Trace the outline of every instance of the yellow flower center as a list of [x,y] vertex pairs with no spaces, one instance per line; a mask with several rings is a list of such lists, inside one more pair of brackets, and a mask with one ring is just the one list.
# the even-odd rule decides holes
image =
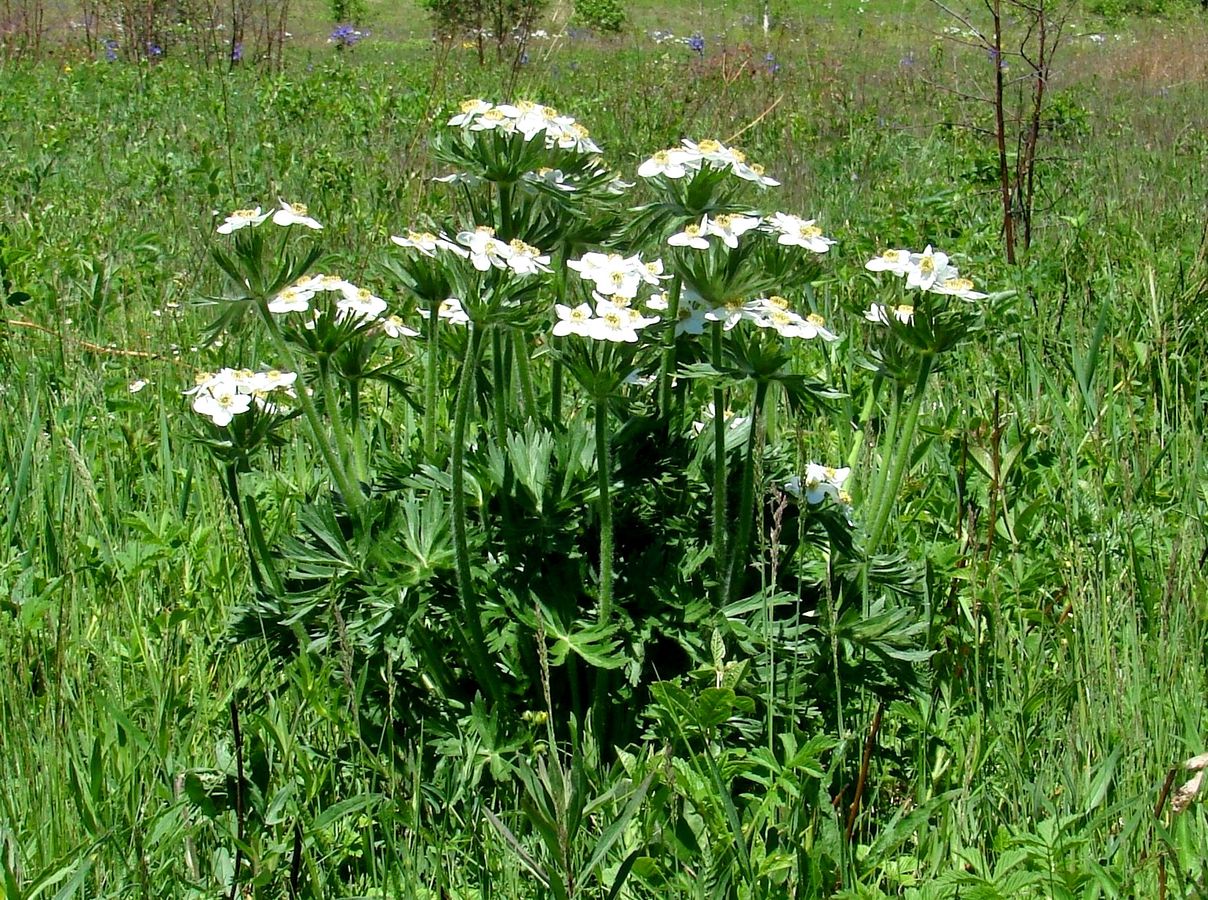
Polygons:
[[631,303],[630,299],[620,294],[614,294],[610,299],[614,306],[620,309],[627,309]]
[[751,171],[758,176],[762,176],[766,170],[763,165],[755,163],[750,166]]
[[684,228],[684,233],[690,237],[696,237],[700,235],[701,231],[700,226],[693,224],[689,224]]
[[780,310],[787,310],[790,308],[790,304],[788,300],[782,296],[778,295],[773,295],[767,299],[768,305]]
[[461,102],[459,106],[461,113],[470,113],[481,107],[484,101],[480,99],[474,99]]
[[925,275],[931,275],[935,270],[935,262],[932,256],[923,256],[919,262],[919,271]]
[[812,225],[803,225],[800,229],[800,235],[805,238],[815,238],[822,235],[822,231],[819,227]]
[[743,151],[736,149],[732,149],[731,154],[735,161],[740,164],[745,163],[747,156]]
[[813,325],[819,327],[825,325],[825,321],[823,317],[815,313],[811,313],[806,317],[808,322]]
[[306,216],[308,212],[308,209],[306,205],[299,203],[291,203],[289,206],[290,210],[295,214],[299,216]]
[[232,218],[243,219],[251,219],[256,217],[258,211],[250,209],[241,209],[236,211],[232,214]]
[[701,152],[706,154],[715,153],[721,150],[722,146],[719,141],[711,139],[706,139],[699,142],[698,147]]
[[967,291],[972,290],[974,286],[971,280],[963,278],[950,279],[944,282],[944,286],[948,289],[955,291]]

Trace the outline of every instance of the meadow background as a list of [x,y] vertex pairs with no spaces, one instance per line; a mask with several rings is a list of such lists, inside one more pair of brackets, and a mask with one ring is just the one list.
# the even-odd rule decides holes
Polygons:
[[[1208,823],[1202,803],[1172,810],[1185,760],[1207,751],[1208,629],[1204,359],[1208,358],[1208,16],[1187,7],[1070,9],[1045,112],[1034,239],[1015,267],[1004,263],[988,108],[967,96],[985,91],[994,63],[949,32],[953,18],[917,0],[780,4],[766,33],[756,3],[632,3],[620,35],[595,35],[571,24],[568,4],[553,4],[524,57],[480,65],[475,45],[433,43],[424,13],[409,3],[366,3],[356,46],[335,48],[331,9],[312,2],[292,8],[280,66],[205,64],[183,52],[110,54],[71,28],[72,11],[49,8],[40,56],[0,61],[0,698],[0,897],[232,896],[236,852],[247,896],[503,897],[618,896],[1198,897],[1208,894]],[[898,680],[880,684],[853,664],[839,696],[802,713],[803,748],[770,738],[765,769],[739,731],[712,730],[674,750],[654,726],[620,753],[578,745],[565,782],[550,782],[539,740],[498,741],[486,716],[460,740],[414,728],[387,744],[369,738],[359,705],[367,679],[348,647],[285,654],[263,641],[235,640],[230,622],[252,590],[239,528],[183,394],[198,372],[256,356],[254,335],[202,345],[219,274],[208,258],[222,215],[250,204],[302,198],[322,222],[330,267],[394,301],[388,236],[449,207],[427,142],[462,98],[536,98],[584,121],[621,173],[684,137],[732,139],[783,181],[778,204],[816,217],[838,242],[815,289],[854,343],[864,324],[839,312],[864,302],[863,261],[886,247],[934,244],[974,262],[980,285],[1015,292],[938,377],[889,540],[915,585],[899,597],[924,651]],[[273,466],[250,480],[277,528],[288,528],[291,496],[314,481],[312,452],[300,438],[274,451]],[[800,426],[796,441],[828,450],[834,420]],[[816,653],[837,658],[839,634],[820,631]],[[569,872],[562,894],[533,873]],[[417,420],[398,409],[391,427],[414,428]]]

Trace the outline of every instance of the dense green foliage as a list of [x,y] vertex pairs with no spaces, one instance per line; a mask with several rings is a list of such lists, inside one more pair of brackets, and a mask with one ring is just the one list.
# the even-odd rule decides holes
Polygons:
[[[1208,845],[1204,807],[1153,815],[1170,769],[1204,750],[1208,631],[1205,583],[1204,395],[1208,125],[1195,69],[1164,69],[1203,29],[1073,45],[1055,85],[1035,242],[1018,268],[1002,265],[993,191],[994,151],[977,130],[987,113],[931,86],[976,84],[985,62],[915,31],[861,35],[837,12],[835,21],[801,21],[764,48],[738,22],[728,49],[647,44],[599,52],[587,42],[539,55],[518,71],[477,68],[472,52],[386,47],[289,66],[279,75],[99,61],[0,70],[0,406],[0,896],[212,896],[229,886],[236,862],[257,896],[610,896],[696,896],[1141,897],[1203,893]],[[500,97],[512,77],[512,96],[540,98],[586,122],[620,172],[682,137],[731,137],[784,182],[775,205],[816,217],[838,241],[807,290],[844,341],[832,356],[794,355],[800,373],[825,376],[844,396],[803,418],[776,408],[755,474],[766,502],[745,600],[718,614],[705,560],[689,565],[708,538],[709,446],[641,432],[640,408],[617,415],[618,559],[643,561],[619,579],[618,602],[629,616],[622,644],[584,642],[568,612],[589,610],[597,586],[594,442],[588,433],[543,451],[557,424],[545,417],[499,442],[485,426],[468,455],[485,522],[509,505],[519,532],[492,531],[471,576],[516,608],[486,615],[509,675],[511,712],[481,696],[450,631],[454,589],[443,488],[462,342],[451,334],[441,359],[440,433],[426,431],[422,348],[392,355],[394,381],[376,387],[374,526],[389,534],[332,606],[265,611],[227,478],[183,392],[199,371],[270,360],[274,344],[251,324],[205,346],[211,299],[230,289],[211,257],[221,216],[250,203],[304,198],[324,224],[322,264],[386,298],[418,327],[387,236],[457,209],[430,140],[464,96]],[[809,458],[852,458],[858,524],[889,408],[870,368],[865,260],[883,248],[931,243],[959,256],[986,286],[1014,290],[935,374],[881,552],[866,569],[778,513],[773,489]],[[327,583],[341,530],[318,450],[299,418],[234,475],[274,558],[294,553],[293,575]],[[408,577],[428,608],[439,652],[389,642],[414,632],[362,613]],[[603,732],[576,712],[572,682],[644,645],[645,654],[617,670],[615,721]],[[893,588],[843,606],[842,590],[864,578]],[[489,349],[480,405],[494,402]],[[536,591],[551,616],[528,618]]]

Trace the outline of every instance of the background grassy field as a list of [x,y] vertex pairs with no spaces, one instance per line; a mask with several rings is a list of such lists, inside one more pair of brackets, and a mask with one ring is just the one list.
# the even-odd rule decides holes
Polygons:
[[[257,355],[242,339],[199,350],[206,311],[195,306],[217,283],[206,258],[218,213],[280,196],[305,199],[324,222],[334,268],[392,298],[386,237],[445,203],[425,139],[466,95],[532,97],[574,112],[623,171],[684,136],[732,137],[784,181],[780,204],[818,217],[840,242],[821,295],[836,315],[851,304],[864,259],[885,246],[934,244],[975,261],[985,283],[1019,293],[943,377],[906,490],[894,541],[952,591],[930,597],[924,687],[890,702],[873,759],[865,808],[846,849],[829,804],[784,798],[819,819],[817,848],[842,858],[846,896],[991,897],[1204,896],[1208,839],[1203,805],[1153,816],[1170,769],[1207,748],[1208,620],[1203,371],[1208,320],[1208,70],[1205,20],[1105,22],[1074,12],[1052,87],[1036,240],[1018,268],[1002,264],[991,145],[986,108],[959,96],[986,90],[985,58],[940,34],[949,20],[921,2],[832,2],[785,9],[784,25],[767,36],[748,20],[750,4],[682,3],[635,8],[630,31],[609,39],[563,33],[568,4],[555,4],[549,40],[532,42],[526,65],[479,67],[472,49],[434,47],[412,3],[370,5],[362,44],[336,54],[321,4],[301,3],[282,72],[202,70],[170,57],[157,64],[107,63],[68,45],[40,64],[0,64],[0,362],[0,897],[215,896],[230,880],[237,829],[227,787],[234,775],[231,701],[247,709],[242,726],[265,789],[247,843],[257,868],[255,896],[282,896],[295,858],[308,896],[543,897],[513,844],[486,820],[486,806],[509,822],[524,853],[540,852],[513,783],[493,782],[473,753],[430,749],[421,734],[386,758],[363,743],[338,654],[277,661],[260,645],[229,642],[228,615],[249,590],[236,528],[207,459],[191,440],[183,391],[197,372]],[[298,443],[258,485],[266,504],[313,479],[310,450]],[[825,709],[818,722],[857,761],[877,703],[867,694],[842,732]],[[706,896],[690,870],[660,882],[654,864],[620,896]],[[704,53],[648,38],[653,29],[705,36]],[[794,896],[828,895],[840,887],[801,876]],[[688,810],[650,809],[650,820],[691,819]]]

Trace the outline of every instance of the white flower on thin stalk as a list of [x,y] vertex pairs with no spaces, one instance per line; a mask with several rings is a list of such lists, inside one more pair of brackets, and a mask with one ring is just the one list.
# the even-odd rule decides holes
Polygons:
[[378,324],[384,334],[393,339],[398,339],[404,337],[414,337],[419,336],[420,332],[407,326],[399,316],[392,315],[381,319]]
[[631,298],[618,294],[608,297],[593,292],[593,298],[595,302],[595,313],[597,317],[602,317],[615,312],[621,315],[627,322],[629,326],[637,330],[647,327],[661,321],[660,317],[643,315],[640,310],[633,306]]
[[314,291],[293,287],[288,287],[283,290],[267,304],[268,311],[277,314],[292,312],[303,312],[309,309],[309,304],[314,295]]
[[709,234],[709,219],[707,215],[702,218],[700,224],[690,223],[684,226],[684,230],[671,236],[666,240],[670,246],[685,247],[701,250],[709,250],[709,242],[707,238]]
[[474,117],[468,129],[475,132],[497,130],[507,133],[515,132],[516,124],[514,120],[506,116],[500,108],[493,107]]
[[850,473],[850,468],[839,468],[827,467],[814,463],[809,463],[803,476],[794,476],[784,486],[786,492],[795,497],[800,498],[804,497],[810,504],[819,504],[828,498],[846,504],[851,500],[844,487]]
[[328,292],[346,293],[357,290],[356,286],[336,274],[317,274],[308,278],[301,279],[294,285],[296,289],[313,293]]
[[906,274],[906,287],[930,291],[937,282],[957,277],[956,269],[948,265],[948,255],[935,250],[929,244],[922,254],[910,254],[910,268]]
[[543,185],[559,192],[570,193],[578,191],[577,187],[566,180],[565,173],[560,169],[553,169],[546,166],[535,171],[525,173],[521,176],[524,181],[537,185]]
[[597,154],[601,152],[600,148],[592,138],[588,129],[579,123],[575,122],[561,130],[561,133],[554,138],[554,144],[562,149],[571,149],[583,154]]
[[707,235],[719,237],[726,246],[731,249],[736,249],[738,245],[738,238],[747,232],[760,226],[761,218],[730,214],[721,214],[706,222],[704,229]]
[[471,99],[462,102],[459,106],[459,113],[448,120],[448,126],[459,127],[469,125],[474,119],[490,110],[494,104],[481,99]]
[[623,309],[612,309],[590,320],[586,327],[585,336],[593,339],[614,342],[634,343],[638,341],[638,334],[631,318]]
[[663,177],[674,180],[682,178],[699,166],[699,156],[678,148],[656,151],[656,153],[639,166],[637,173],[640,177],[645,178]]
[[509,252],[505,259],[507,267],[519,275],[530,275],[545,272],[550,272],[549,264],[550,258],[548,254],[542,254],[539,249],[518,239],[514,239],[507,245]]
[[610,295],[620,293],[632,298],[636,296],[642,277],[636,270],[632,258],[627,258],[618,253],[602,253],[593,251],[585,253],[579,260],[568,260],[567,267],[578,273],[581,278],[592,283],[598,292]]
[[478,176],[467,173],[451,173],[446,175],[434,177],[432,180],[436,182],[448,184],[463,184],[471,188],[476,187],[482,183],[482,179]]
[[558,336],[578,335],[587,338],[590,324],[594,316],[593,311],[590,305],[584,303],[572,308],[562,304],[555,304],[555,311],[558,319],[553,328],[553,335]]
[[825,236],[813,219],[807,220],[794,215],[778,212],[766,221],[773,231],[778,233],[777,242],[782,245],[800,247],[816,253],[825,253],[837,242]]
[[761,301],[748,301],[732,300],[724,305],[712,308],[704,313],[704,319],[710,322],[721,322],[725,331],[731,330],[740,322],[745,320],[757,322],[764,313],[765,307]]
[[413,249],[428,257],[435,257],[438,250],[451,252],[463,258],[468,257],[468,252],[463,248],[455,244],[443,233],[437,235],[430,232],[420,232],[409,230],[406,237],[391,236],[390,240],[398,246],[407,249]]
[[368,289],[359,288],[352,291],[345,292],[337,302],[337,312],[341,318],[348,316],[363,320],[377,320],[388,306],[385,300],[372,294]]
[[203,391],[199,391],[194,397],[192,407],[194,411],[210,419],[216,426],[223,427],[228,426],[235,416],[248,411],[253,397],[249,394],[239,392],[235,384],[230,382],[218,382]]
[[[864,318],[871,322],[879,324],[888,324],[888,318],[889,312],[885,306],[874,302],[864,314]],[[895,319],[902,324],[910,325],[913,321],[915,309],[912,305],[901,304],[893,307],[891,311]]]
[[775,187],[780,185],[779,181],[765,174],[765,170],[762,165],[754,163],[750,164],[741,163],[731,166],[732,173],[742,179],[755,183],[761,187]]
[[[724,409],[723,414],[723,422],[728,430],[737,431],[749,423],[751,417],[736,415],[732,409]],[[702,409],[702,417],[704,421],[694,421],[691,426],[694,433],[698,435],[702,433],[709,424],[716,418],[715,405],[711,402]]]
[[[459,298],[455,297],[449,297],[441,302],[437,309],[438,318],[443,319],[454,325],[467,325],[470,320],[468,314],[464,309]],[[416,312],[425,317],[430,316],[430,310],[420,308]]]
[[901,249],[889,249],[884,251],[878,256],[866,262],[865,269],[876,272],[885,271],[900,277],[904,277],[910,272],[912,267],[910,251]]
[[259,226],[269,217],[270,213],[263,213],[258,205],[255,209],[244,209],[233,211],[217,229],[217,233],[226,235],[248,226]]
[[495,237],[495,230],[489,226],[479,226],[473,231],[464,231],[457,234],[457,241],[468,248],[471,262],[478,271],[484,272],[493,267],[500,269],[507,268],[507,259],[513,253],[508,244]]
[[984,299],[989,295],[974,290],[974,283],[968,279],[954,276],[945,279],[934,285],[931,289],[932,293],[954,296],[969,301]]
[[282,199],[280,208],[272,215],[272,221],[277,225],[287,227],[293,225],[301,225],[314,230],[321,230],[323,226],[309,215],[308,207],[303,204],[297,203],[290,203]]

